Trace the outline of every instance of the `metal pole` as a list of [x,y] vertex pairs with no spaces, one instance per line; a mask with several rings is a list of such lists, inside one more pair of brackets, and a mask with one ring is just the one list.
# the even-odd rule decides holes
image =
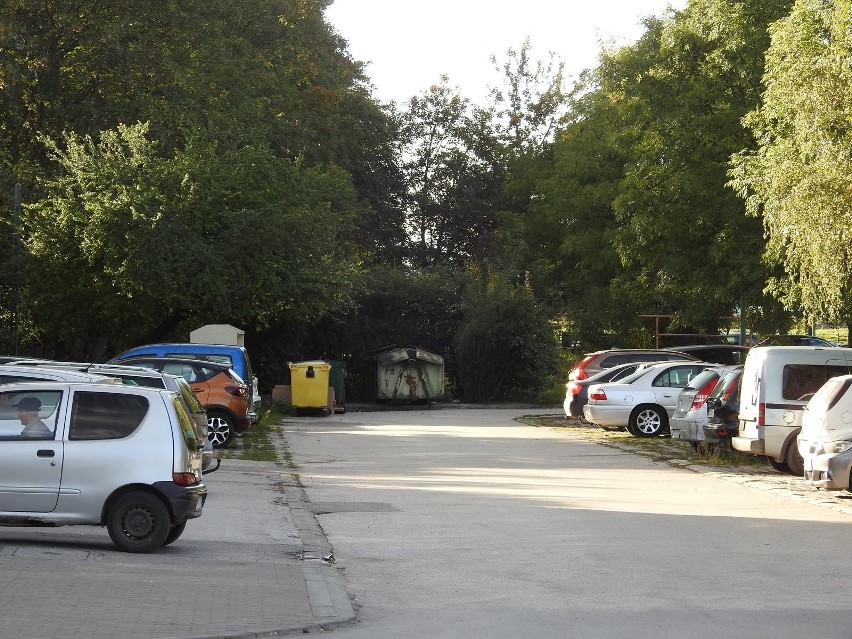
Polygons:
[[22,186],[19,182],[14,185],[13,208],[13,231],[14,235],[13,240],[15,253],[14,264],[15,273],[12,303],[13,321],[13,355],[18,355],[19,339],[19,316],[18,312],[20,296],[21,278],[22,245],[21,238],[21,218],[22,196]]

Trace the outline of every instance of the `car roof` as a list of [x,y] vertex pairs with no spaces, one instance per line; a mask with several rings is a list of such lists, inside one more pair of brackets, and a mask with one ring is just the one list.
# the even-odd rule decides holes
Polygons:
[[150,355],[143,355],[139,354],[120,359],[121,365],[135,361],[151,361],[172,363],[176,363],[195,366],[204,366],[216,369],[224,370],[228,370],[232,368],[229,364],[214,362],[207,360],[203,360],[184,358],[169,357]]
[[107,364],[80,362],[72,362],[46,360],[38,362],[15,364],[13,369],[18,370],[24,366],[44,370],[44,369],[65,370],[74,370],[82,372],[109,373],[119,374],[122,373],[130,373],[140,375],[145,375],[161,377],[164,373],[148,367],[113,364]]
[[[69,379],[63,380],[55,380],[59,382],[66,382],[77,381],[81,382],[102,381],[113,380],[110,376],[97,373],[90,373],[67,368],[40,366],[19,366],[6,366],[0,367],[0,373],[4,372],[8,375],[51,375],[62,376]],[[45,380],[35,380],[33,381],[41,382]]]
[[744,345],[730,344],[699,344],[697,345],[686,345],[667,347],[662,348],[661,350],[690,353],[688,352],[692,351],[719,350],[717,349],[736,351],[746,351],[750,350],[750,347]]
[[116,383],[105,384],[97,381],[82,382],[48,381],[40,380],[36,382],[18,382],[0,385],[1,392],[27,392],[35,389],[44,390],[67,390],[72,388],[76,391],[98,392],[111,393],[119,392],[135,394],[140,392],[148,394],[164,394],[175,395],[175,392],[166,389],[141,386],[132,386]]

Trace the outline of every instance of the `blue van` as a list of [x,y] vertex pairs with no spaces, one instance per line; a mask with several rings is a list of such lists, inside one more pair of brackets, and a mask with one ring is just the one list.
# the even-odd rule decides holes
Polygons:
[[248,353],[244,347],[231,345],[194,343],[163,343],[138,346],[125,351],[106,363],[115,363],[119,360],[137,356],[176,357],[202,360],[229,365],[246,384],[249,395],[249,419],[253,422],[257,421],[257,412],[260,403],[260,399],[257,389],[257,380],[253,373]]

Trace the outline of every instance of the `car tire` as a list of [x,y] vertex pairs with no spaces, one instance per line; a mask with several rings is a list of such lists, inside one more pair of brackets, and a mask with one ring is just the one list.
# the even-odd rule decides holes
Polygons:
[[106,520],[109,535],[113,542],[120,550],[133,553],[146,553],[151,552],[162,546],[168,536],[172,526],[168,509],[160,499],[151,493],[136,491],[121,496],[109,509]]
[[227,448],[233,440],[234,434],[234,422],[225,412],[208,412],[208,437],[214,448]]
[[785,461],[778,462],[773,457],[767,457],[769,464],[776,470],[780,472],[789,473],[790,469]]
[[664,409],[653,405],[644,405],[636,408],[631,414],[628,424],[628,429],[635,437],[653,437],[661,435],[668,428],[668,417]]
[[804,461],[798,450],[795,440],[789,444],[785,456],[785,462],[789,472],[793,475],[801,478],[804,474]]
[[187,524],[186,520],[182,523],[171,527],[167,536],[165,540],[162,545],[167,546],[177,540],[183,533]]

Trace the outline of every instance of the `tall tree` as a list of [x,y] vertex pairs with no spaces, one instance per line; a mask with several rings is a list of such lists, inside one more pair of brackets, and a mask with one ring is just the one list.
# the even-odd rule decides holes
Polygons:
[[[602,52],[600,66],[586,74],[576,89],[571,112],[556,143],[553,177],[540,180],[527,228],[538,228],[544,264],[540,271],[565,290],[566,317],[591,339],[595,332],[614,330],[625,339],[641,313],[675,313],[678,324],[711,331],[746,298],[751,304],[772,304],[762,292],[769,272],[760,260],[763,238],[758,221],[744,216],[742,203],[725,188],[729,155],[750,141],[750,135],[740,124],[741,117],[758,103],[768,25],[787,11],[783,3],[767,0],[692,0],[686,9],[662,19],[647,19],[643,36],[634,45]],[[553,242],[549,243],[543,230],[553,228]]]
[[461,264],[473,254],[480,234],[495,225],[502,195],[501,159],[491,124],[490,114],[480,109],[472,109],[469,102],[449,86],[447,77],[443,77],[441,83],[431,86],[423,95],[411,98],[401,116],[401,155],[406,182],[409,190],[407,205],[409,230],[414,242],[414,263],[421,267],[444,261]]
[[491,62],[501,79],[501,85],[490,87],[490,100],[494,113],[498,135],[514,157],[540,153],[548,143],[552,142],[560,118],[564,115],[567,103],[564,91],[564,63],[551,52],[546,61],[532,59],[532,43],[528,37],[519,49],[510,48],[502,61],[492,54]]
[[852,60],[849,53],[852,48],[852,4],[847,0],[816,1],[797,0],[789,16],[771,26],[771,45],[766,55],[765,91],[762,104],[748,115],[745,122],[756,138],[756,146],[734,156],[731,185],[744,198],[748,214],[763,220],[767,236],[766,259],[785,268],[785,275],[772,280],[771,289],[790,309],[803,311],[808,316],[852,325],[852,134]]
[[233,152],[203,140],[193,142],[170,157],[161,153],[156,143],[147,137],[147,127],[141,124],[104,132],[98,140],[69,134],[59,143],[49,142],[50,153],[59,166],[56,177],[44,179],[45,199],[27,208],[26,235],[31,257],[27,307],[34,324],[57,339],[81,335],[110,335],[117,342],[164,339],[180,328],[227,319],[256,328],[283,317],[296,321],[314,320],[350,304],[357,266],[345,241],[351,230],[356,198],[348,176],[340,170],[303,167],[285,158],[277,158],[267,148],[248,146]]
[[676,311],[684,324],[716,329],[715,319],[730,313],[744,296],[751,301],[760,299],[768,272],[760,261],[763,239],[758,221],[744,216],[742,203],[725,188],[727,165],[731,154],[750,142],[750,137],[741,124],[741,117],[759,102],[764,53],[769,45],[767,26],[787,13],[790,3],[773,0],[692,0],[686,9],[664,22],[651,21],[636,48],[637,63],[623,79],[625,89],[635,104],[627,124],[636,131],[614,208],[619,224],[615,245],[625,263],[638,265],[647,291],[656,291],[662,307],[654,310]]

